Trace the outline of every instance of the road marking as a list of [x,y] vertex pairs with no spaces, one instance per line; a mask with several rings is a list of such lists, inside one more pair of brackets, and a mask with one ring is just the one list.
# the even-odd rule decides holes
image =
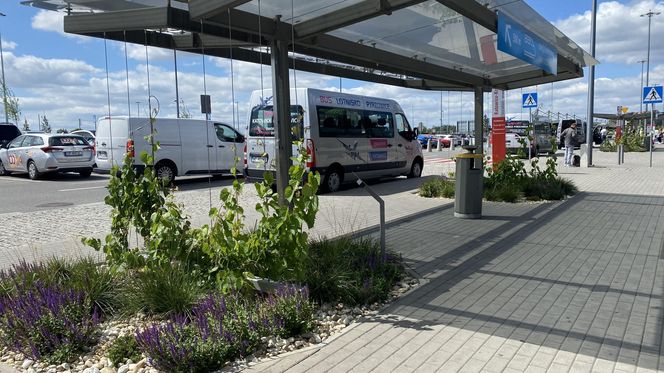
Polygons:
[[83,190],[100,189],[108,187],[106,186],[97,186],[95,187],[89,187],[75,188],[58,190],[58,192],[63,192],[78,191]]
[[0,181],[6,181],[25,182],[29,182],[40,183],[44,181],[27,179],[19,178],[14,178],[10,176],[6,176],[2,178],[0,178]]

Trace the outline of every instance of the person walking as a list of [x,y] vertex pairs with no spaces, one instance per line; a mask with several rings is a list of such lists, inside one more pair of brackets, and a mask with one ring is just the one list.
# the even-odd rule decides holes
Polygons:
[[568,167],[572,166],[573,152],[577,134],[576,127],[576,123],[572,123],[571,126],[564,130],[561,134],[564,140],[565,150],[565,162],[564,166]]

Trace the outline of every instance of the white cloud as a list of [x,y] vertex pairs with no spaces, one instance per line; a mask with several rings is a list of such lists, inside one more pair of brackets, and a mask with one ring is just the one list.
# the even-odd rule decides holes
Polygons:
[[[646,0],[624,4],[616,1],[601,2],[598,8],[596,25],[597,29],[596,50],[597,59],[601,62],[624,63],[635,63],[640,60],[646,59],[647,51],[648,25],[648,18],[640,16],[650,11],[664,11],[664,3]],[[555,23],[558,28],[588,52],[590,49],[590,34],[591,12],[587,11],[582,14],[577,14]],[[651,61],[664,60],[664,48],[662,48],[659,35],[664,34],[664,15],[653,17],[651,33],[652,38],[651,55]]]
[[5,51],[9,50],[13,50],[17,47],[17,43],[3,39],[1,41],[3,50]]
[[33,29],[51,32],[55,32],[65,37],[81,41],[88,40],[88,38],[78,35],[66,33],[64,31],[64,13],[44,10],[39,10],[32,19],[31,25]]
[[[173,51],[167,49],[152,47],[148,47],[148,54],[147,56],[150,61],[164,61],[173,59]],[[136,44],[127,44],[127,57],[131,59],[144,62],[146,59],[146,51],[145,46]],[[122,45],[120,50],[124,51],[124,47]]]

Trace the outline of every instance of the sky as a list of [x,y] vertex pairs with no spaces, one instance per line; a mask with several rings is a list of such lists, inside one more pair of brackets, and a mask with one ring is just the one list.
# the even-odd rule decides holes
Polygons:
[[[26,119],[33,130],[38,128],[38,117],[46,115],[52,128],[94,128],[94,119],[107,115],[147,115],[148,97],[153,96],[152,104],[159,107],[159,116],[174,117],[176,111],[173,51],[154,48],[147,49],[138,45],[128,45],[126,56],[123,43],[63,33],[63,14],[41,10],[22,5],[19,0],[1,0],[0,11],[7,17],[0,17],[0,25],[6,82],[19,100],[22,124]],[[664,13],[664,2],[651,0],[598,1],[596,58],[600,63],[595,70],[595,112],[614,113],[618,105],[627,106],[630,111],[639,111],[642,69],[641,61],[647,57],[648,18],[639,16],[651,10],[663,12],[652,18],[649,83],[656,86],[664,83]],[[250,92],[270,85],[271,73],[268,66],[177,52],[179,96],[194,119],[200,117],[199,95],[205,93],[212,95],[212,118],[232,124],[241,129],[247,121]],[[432,126],[447,123],[473,119],[473,93],[423,91],[300,72],[291,72],[291,85],[315,88],[347,92],[396,99],[404,109],[411,123]],[[587,114],[587,67],[582,78],[507,92],[506,108],[508,117],[528,119],[527,109],[521,109],[521,94],[531,92],[538,92],[540,108],[544,111],[585,118]],[[591,0],[526,0],[524,1],[588,52],[590,43]],[[485,98],[485,112],[490,114],[488,93]],[[0,104],[0,122],[5,120]]]

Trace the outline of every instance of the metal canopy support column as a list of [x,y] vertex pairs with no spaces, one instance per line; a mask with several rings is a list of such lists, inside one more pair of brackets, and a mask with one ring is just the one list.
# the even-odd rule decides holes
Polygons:
[[275,148],[276,166],[276,185],[280,203],[286,205],[285,194],[285,189],[288,184],[288,172],[291,165],[292,149],[292,145],[290,123],[291,119],[290,108],[290,103],[288,43],[277,39],[273,39],[271,46],[272,83],[274,107],[274,114],[273,118],[276,122],[274,127],[276,144]]
[[475,144],[477,147],[479,153],[483,153],[483,133],[484,121],[483,123],[484,115],[484,104],[483,87],[474,87],[474,100],[475,120]]

